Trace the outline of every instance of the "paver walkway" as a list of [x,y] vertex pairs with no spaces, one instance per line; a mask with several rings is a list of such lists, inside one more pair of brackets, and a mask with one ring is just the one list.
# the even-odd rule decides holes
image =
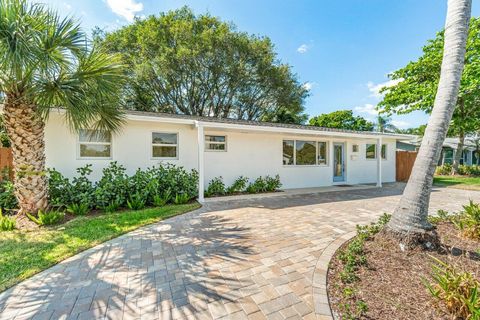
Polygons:
[[[353,230],[356,224],[370,222],[383,212],[391,211],[399,199],[403,185],[391,185],[380,189],[354,190],[273,198],[211,203],[199,210],[142,228],[84,252],[0,294],[0,319],[103,319],[195,319],[255,319],[316,318],[312,292],[312,279],[316,263],[325,248],[335,239]],[[436,189],[431,196],[432,209],[458,210],[470,198],[480,202],[480,192],[449,189]]]

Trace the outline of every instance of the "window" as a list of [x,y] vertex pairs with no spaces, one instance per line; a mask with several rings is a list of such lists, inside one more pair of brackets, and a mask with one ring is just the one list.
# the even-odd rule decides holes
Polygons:
[[206,134],[205,139],[206,147],[205,145],[206,150],[213,151],[226,151],[226,136],[219,136],[207,135]]
[[326,165],[327,163],[327,142],[318,142],[318,164],[321,165]]
[[352,152],[358,152],[359,150],[359,145],[357,144],[353,144],[352,147]]
[[294,141],[292,140],[284,140],[283,143],[283,165],[294,165]]
[[381,151],[381,155],[382,159],[386,160],[387,158],[387,146],[386,144],[382,144]]
[[152,157],[155,158],[173,159],[177,158],[178,154],[178,137],[177,133],[163,133],[153,132],[152,135]]
[[366,159],[376,159],[376,144],[367,144],[366,147]]
[[308,141],[296,140],[283,140],[283,165],[327,165],[327,142]]
[[95,130],[81,129],[79,133],[79,154],[81,158],[111,158],[111,134],[105,131]]

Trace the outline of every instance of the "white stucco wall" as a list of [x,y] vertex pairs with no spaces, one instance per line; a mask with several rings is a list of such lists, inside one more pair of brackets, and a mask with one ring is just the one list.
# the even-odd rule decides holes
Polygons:
[[[227,135],[227,152],[205,152],[205,186],[213,177],[222,176],[228,186],[240,175],[253,179],[259,176],[279,174],[284,188],[300,188],[332,185],[333,177],[332,159],[333,155],[332,142],[345,142],[346,183],[352,184],[376,182],[377,176],[376,172],[377,161],[365,159],[366,143],[375,143],[375,140],[332,138],[325,137],[299,136],[285,134],[211,130],[205,127],[205,134]],[[125,166],[131,175],[138,168],[146,168],[163,162],[151,158],[151,132],[178,132],[179,146],[178,159],[167,161],[189,169],[197,169],[198,158],[197,149],[197,129],[192,125],[164,123],[149,121],[137,121],[129,120],[120,133],[112,136],[112,159],[80,159],[78,155],[78,136],[68,130],[61,115],[52,114],[46,126],[45,134],[47,167],[54,168],[68,177],[75,177],[75,169],[86,164],[92,164],[93,171],[92,178],[97,180],[101,175],[101,169],[108,165],[110,161],[116,161]],[[285,139],[328,141],[328,164],[324,166],[283,166],[282,161],[282,142]],[[383,144],[387,144],[387,159],[382,161],[382,182],[391,182],[395,181],[395,140],[384,140]],[[359,153],[352,153],[352,144],[359,144]]]

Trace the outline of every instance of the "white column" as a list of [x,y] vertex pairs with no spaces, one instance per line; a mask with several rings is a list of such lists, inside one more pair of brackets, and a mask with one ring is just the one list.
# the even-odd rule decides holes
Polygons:
[[377,140],[376,150],[377,164],[377,187],[382,187],[382,151],[381,153],[382,147],[382,139],[380,136]]
[[198,198],[198,202],[203,203],[204,201],[204,149],[205,145],[204,138],[204,129],[203,127],[200,123],[196,122],[197,132],[198,155],[198,193],[199,191]]

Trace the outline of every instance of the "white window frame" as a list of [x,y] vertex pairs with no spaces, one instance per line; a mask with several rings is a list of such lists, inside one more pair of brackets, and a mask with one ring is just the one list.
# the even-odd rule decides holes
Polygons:
[[[365,159],[368,161],[376,160],[378,156],[377,144],[375,143],[366,143],[365,146]],[[369,158],[367,157],[367,153],[368,147],[369,145],[373,145],[375,148],[375,154],[374,158]]]
[[[113,156],[113,136],[109,131],[110,137],[110,142],[94,142],[80,141],[80,132],[78,132],[77,137],[77,159],[82,160],[111,160]],[[110,147],[110,156],[106,157],[83,156],[82,157],[81,153],[81,145],[109,145]],[[83,130],[89,130],[98,131],[100,130],[88,129],[80,129]]]
[[[382,160],[388,160],[388,145],[386,144],[382,144],[381,146],[380,155]],[[385,157],[383,157],[382,151],[384,146],[385,148]]]
[[[179,140],[180,140],[178,132],[166,131],[162,131],[154,130],[156,131],[151,131],[150,136],[150,145],[151,159],[154,160],[178,160],[179,158],[179,144],[180,146]],[[174,157],[155,157],[153,151],[154,146],[176,147],[176,156]],[[176,144],[175,144],[153,143],[153,135],[154,133],[167,134],[175,134],[177,139],[176,140]]]
[[[227,152],[227,135],[211,134],[205,134],[204,137],[205,148],[205,152]],[[224,137],[224,142],[207,141],[206,138],[208,136],[213,136],[220,137]],[[225,146],[224,150],[209,149],[207,146],[211,144],[221,145],[225,145]]]
[[[328,167],[330,158],[329,151],[329,141],[323,140],[314,140],[294,139],[284,138],[281,145],[282,147],[282,156],[283,154],[283,145],[284,141],[293,141],[293,164],[283,164],[283,155],[282,158],[282,166],[285,167]],[[298,141],[313,142],[315,143],[316,152],[315,157],[315,164],[309,165],[297,165],[296,162],[296,142]],[[324,164],[319,164],[319,142],[321,142],[325,143],[326,147],[326,163]]]

